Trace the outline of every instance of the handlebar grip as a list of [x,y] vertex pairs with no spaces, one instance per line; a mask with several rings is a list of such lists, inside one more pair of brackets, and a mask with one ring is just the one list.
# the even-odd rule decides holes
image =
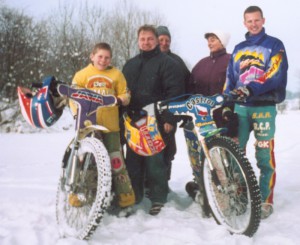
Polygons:
[[156,108],[159,114],[161,114],[164,110],[168,109],[168,103],[165,101],[160,101],[156,103],[154,104],[156,104]]
[[238,97],[233,94],[229,93],[231,94],[223,94],[224,100],[226,102],[236,102]]

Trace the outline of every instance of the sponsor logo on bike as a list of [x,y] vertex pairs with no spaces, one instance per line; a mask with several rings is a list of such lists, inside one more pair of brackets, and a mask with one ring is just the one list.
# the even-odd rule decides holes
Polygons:
[[183,104],[178,104],[176,105],[169,105],[168,108],[171,109],[182,108],[186,106]]
[[208,105],[211,107],[214,107],[215,103],[214,101],[208,98],[199,96],[197,97],[193,97],[189,100],[187,101],[186,105],[189,110],[193,109],[193,108],[195,105],[202,104],[204,107],[206,103]]
[[196,123],[197,128],[198,127],[202,127],[208,125],[212,125],[216,123],[214,121],[210,121],[208,122],[202,122]]
[[103,101],[102,96],[92,93],[91,93],[87,91],[78,91],[74,93],[72,93],[71,98],[76,98],[83,99],[89,101],[91,101],[103,104]]

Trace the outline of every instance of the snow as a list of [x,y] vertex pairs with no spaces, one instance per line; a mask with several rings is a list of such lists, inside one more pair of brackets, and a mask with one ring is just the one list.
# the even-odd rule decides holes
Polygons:
[[[187,181],[191,180],[191,170],[189,166],[185,143],[181,128],[177,132],[178,152],[173,164],[173,170],[170,185],[172,191],[169,195],[168,202],[158,216],[151,216],[147,213],[151,204],[147,198],[139,205],[136,213],[127,218],[121,218],[111,215],[106,215],[102,223],[98,228],[90,241],[83,241],[72,238],[61,239],[58,234],[55,216],[55,199],[62,155],[73,134],[72,130],[64,130],[47,133],[0,134],[0,245],[79,245],[88,244],[92,245],[115,244],[129,245],[133,244],[178,245],[185,244],[189,245],[200,244],[204,245],[235,244],[293,245],[300,244],[299,232],[300,228],[300,179],[298,175],[300,171],[299,159],[300,143],[298,123],[294,123],[300,120],[300,111],[286,111],[285,114],[278,114],[275,144],[275,149],[277,164],[277,179],[274,198],[275,202],[273,215],[262,221],[256,234],[251,238],[240,235],[230,235],[222,226],[218,226],[212,218],[202,218],[200,207],[189,198],[184,189]],[[256,173],[258,173],[255,163],[254,152],[254,140],[251,136],[247,151],[249,159],[253,164]]]

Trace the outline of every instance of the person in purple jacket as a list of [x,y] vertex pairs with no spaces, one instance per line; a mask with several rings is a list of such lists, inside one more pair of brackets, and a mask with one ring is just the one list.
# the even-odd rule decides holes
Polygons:
[[[227,53],[226,48],[230,38],[230,34],[219,30],[215,30],[204,34],[204,36],[207,40],[210,55],[201,59],[192,69],[190,79],[187,88],[187,92],[193,94],[201,94],[206,96],[210,96],[223,93],[224,86],[226,78],[226,71],[231,55]],[[225,127],[228,129],[227,136],[232,137],[236,137],[237,133],[237,115],[231,112],[231,110],[226,108],[219,108],[213,111],[213,117],[216,123],[217,127]],[[195,199],[199,186],[193,181],[191,181],[186,184],[186,190],[191,197]],[[222,119],[226,116],[228,120]]]
[[[207,33],[203,36],[207,39],[208,47],[210,51],[210,55],[202,59],[193,67],[187,89],[187,93],[197,94],[201,94],[207,96],[211,96],[223,92],[224,85],[226,78],[226,72],[228,63],[230,59],[231,55],[227,53],[226,48],[230,38],[230,34],[219,30],[215,30]],[[213,115],[217,125],[219,127],[223,126],[222,119],[222,108],[218,108],[220,109],[215,110]]]
[[253,131],[256,140],[255,145],[257,165],[260,170],[260,174],[259,183],[262,197],[261,218],[267,218],[273,213],[273,203],[274,189],[276,177],[275,166],[274,144],[276,111],[276,105],[284,100],[286,93],[288,62],[285,47],[280,39],[267,35],[263,26],[265,22],[262,10],[256,6],[250,6],[244,12],[244,24],[248,31],[245,36],[246,40],[236,45],[233,51],[231,59],[228,65],[227,78],[224,90],[224,94],[232,94],[238,97],[239,102],[235,103],[234,111],[238,114],[239,125],[238,130],[238,140],[241,148],[245,150],[251,131]]

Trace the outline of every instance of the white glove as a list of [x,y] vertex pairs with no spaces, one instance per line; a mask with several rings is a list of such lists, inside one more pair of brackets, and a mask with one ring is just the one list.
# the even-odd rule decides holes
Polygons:
[[249,89],[245,86],[241,87],[240,87],[237,89],[232,90],[230,93],[236,100],[241,101],[245,101],[250,95],[251,94]]

